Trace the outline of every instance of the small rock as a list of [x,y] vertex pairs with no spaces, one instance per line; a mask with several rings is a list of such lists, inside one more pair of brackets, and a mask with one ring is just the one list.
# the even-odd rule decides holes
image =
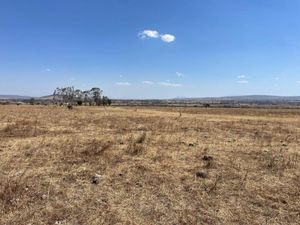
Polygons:
[[95,174],[92,178],[92,183],[94,184],[98,184],[99,183],[101,179],[101,175],[97,174]]
[[193,147],[195,145],[193,143],[189,143],[189,147]]
[[15,173],[15,176],[20,176],[25,172],[21,171],[19,171]]
[[45,194],[43,194],[41,198],[44,200],[47,199],[47,195]]
[[207,173],[203,172],[196,172],[196,177],[201,178],[207,178]]

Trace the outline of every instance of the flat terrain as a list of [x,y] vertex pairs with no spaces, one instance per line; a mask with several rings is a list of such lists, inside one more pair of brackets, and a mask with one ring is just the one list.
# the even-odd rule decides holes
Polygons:
[[262,109],[146,108],[125,108],[75,107],[72,111],[62,107],[48,106],[0,106],[0,224],[37,224],[89,224],[154,224],[182,225],[199,224],[300,224],[300,110]]

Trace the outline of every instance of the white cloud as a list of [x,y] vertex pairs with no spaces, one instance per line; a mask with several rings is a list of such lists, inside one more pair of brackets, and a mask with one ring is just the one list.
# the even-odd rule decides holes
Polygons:
[[248,84],[250,82],[247,80],[238,80],[237,83],[244,84]]
[[246,77],[246,75],[240,75],[236,77],[239,79],[245,79]]
[[131,83],[127,82],[116,82],[115,85],[122,86],[131,86]]
[[184,77],[184,74],[180,72],[176,72],[176,75],[179,77]]
[[176,37],[174,35],[170,34],[160,34],[158,31],[154,30],[143,30],[145,31],[141,31],[138,33],[138,37],[144,40],[145,39],[156,38],[154,39],[159,38],[163,41],[169,43],[175,41]]
[[300,81],[298,81],[297,82],[300,86]]
[[240,75],[236,77],[238,78],[237,83],[242,84],[248,84],[249,82],[246,78],[248,77],[245,75]]
[[142,81],[143,84],[153,85],[154,83],[155,82],[149,81]]
[[169,43],[175,41],[176,37],[174,35],[170,34],[163,34],[160,36],[162,41]]
[[138,37],[142,38],[140,39],[154,38],[158,38],[159,36],[159,35],[158,31],[154,30],[146,30],[142,31],[138,33]]
[[170,87],[181,87],[182,85],[181,84],[166,82],[158,82],[157,84],[161,86]]
[[45,70],[44,68],[44,72],[51,72],[51,69],[50,68],[46,68]]

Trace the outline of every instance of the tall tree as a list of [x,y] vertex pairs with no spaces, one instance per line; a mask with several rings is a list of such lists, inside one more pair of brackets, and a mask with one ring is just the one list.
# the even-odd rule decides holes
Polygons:
[[103,91],[99,88],[94,87],[94,89],[93,87],[90,91],[91,95],[92,96],[95,103],[95,104],[99,106],[100,104],[101,106],[101,99],[102,101],[101,96]]

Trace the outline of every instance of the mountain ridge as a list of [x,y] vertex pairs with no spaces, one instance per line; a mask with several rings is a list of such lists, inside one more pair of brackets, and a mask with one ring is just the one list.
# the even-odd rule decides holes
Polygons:
[[200,97],[188,98],[190,97],[184,98],[176,98],[173,100],[221,100],[226,101],[224,100],[231,101],[245,100],[250,101],[267,101],[265,100],[272,101],[279,101],[277,100],[288,101],[292,100],[296,101],[300,101],[300,96],[285,96],[267,95],[238,95],[236,96],[230,96],[212,97]]
[[33,97],[28,96],[16,95],[0,95],[0,100],[24,100],[32,98]]

